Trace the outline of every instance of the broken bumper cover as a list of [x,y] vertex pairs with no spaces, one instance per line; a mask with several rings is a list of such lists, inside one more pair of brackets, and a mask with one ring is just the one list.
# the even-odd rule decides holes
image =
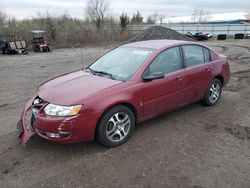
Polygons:
[[34,98],[34,97],[30,99],[26,105],[21,117],[21,118],[17,125],[18,136],[18,140],[20,144],[25,145],[25,144],[29,139],[30,138],[36,133],[35,129],[33,129],[31,125],[32,115],[32,109],[31,111],[32,106],[32,102]]
[[34,109],[34,105],[32,105],[34,98],[32,98],[27,104],[22,115],[21,119],[17,125],[19,143],[23,145],[34,135],[36,134],[46,140],[57,143],[75,143],[85,141],[89,141],[94,139],[95,131],[95,127],[97,119],[98,119],[99,113],[95,112],[96,113],[89,113],[86,115],[79,114],[75,116],[67,117],[61,117],[49,116],[44,113],[43,110],[46,105],[37,112],[31,109]]
[[18,136],[18,140],[20,144],[25,145],[25,144],[29,139],[30,138],[35,134],[36,134],[36,130],[31,127],[31,123],[28,122],[32,120],[27,120],[22,118],[18,123],[17,126]]
[[19,140],[24,131],[23,128],[21,121],[19,121],[17,125],[18,137]]

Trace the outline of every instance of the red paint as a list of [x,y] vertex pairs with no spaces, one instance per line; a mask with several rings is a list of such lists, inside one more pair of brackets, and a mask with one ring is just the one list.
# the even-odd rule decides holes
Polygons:
[[[142,75],[147,66],[152,62],[157,55],[167,48],[187,44],[194,44],[203,46],[202,44],[191,42],[168,40],[157,40],[153,41],[148,41],[133,43],[124,46],[151,48],[156,49],[154,53],[149,57],[130,80],[125,82],[114,80],[90,74],[81,70],[76,72],[72,73],[56,78],[45,83],[38,88],[37,95],[46,102],[61,105],[71,105],[82,104],[83,106],[78,115],[71,117],[54,117],[46,115],[43,110],[44,107],[40,109],[36,117],[36,123],[29,133],[27,129],[27,124],[28,120],[24,118],[29,108],[32,108],[32,104],[33,98],[28,102],[22,115],[21,121],[24,131],[20,138],[20,143],[25,143],[29,137],[36,133],[40,136],[47,140],[59,143],[72,143],[93,140],[95,137],[95,129],[99,119],[106,110],[117,104],[124,103],[129,104],[136,109],[137,122],[141,122],[151,118],[178,108],[185,105],[202,99],[210,81],[219,75],[224,78],[224,86],[228,82],[230,74],[229,64],[227,59],[211,50],[211,62],[202,64],[194,67],[188,68],[183,67],[181,70],[167,74],[164,78],[147,82],[142,80]],[[72,133],[67,138],[49,138],[41,132],[58,133],[59,130]]]
[[80,71],[74,72],[54,79],[50,81],[43,84],[38,90],[38,95],[43,99],[49,102],[53,102],[55,104],[61,105],[65,105],[82,104],[84,98],[97,93],[101,91],[110,87],[112,87],[121,83],[123,82],[121,81],[113,80],[105,78],[99,76],[95,76],[89,73],[88,73],[81,70]]

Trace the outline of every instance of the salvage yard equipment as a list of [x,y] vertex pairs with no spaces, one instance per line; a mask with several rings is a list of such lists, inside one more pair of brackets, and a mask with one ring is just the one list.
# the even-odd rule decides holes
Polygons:
[[194,34],[193,37],[197,40],[199,41],[208,40],[208,38],[212,38],[212,35],[208,33],[202,32],[198,32]]
[[46,35],[46,32],[41,30],[33,30],[31,31],[33,39],[32,40],[32,46],[34,51],[37,52],[51,52],[51,48],[48,42],[48,39]]
[[207,39],[212,38],[212,35],[208,33],[202,32],[198,32],[194,34],[190,33],[192,32],[187,32],[185,35],[192,39],[199,41],[209,40]]
[[0,53],[3,54],[28,54],[28,46],[26,41],[24,40],[15,40],[15,37],[12,35],[0,35]]

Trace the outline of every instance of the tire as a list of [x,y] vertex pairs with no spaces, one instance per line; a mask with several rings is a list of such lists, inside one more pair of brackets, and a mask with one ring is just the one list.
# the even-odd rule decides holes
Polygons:
[[221,95],[222,89],[222,84],[220,80],[219,79],[215,79],[211,81],[207,89],[204,97],[203,102],[206,106],[212,106],[216,104],[219,100]]
[[101,118],[97,126],[96,135],[99,142],[105,146],[109,148],[118,146],[126,142],[132,134],[134,129],[135,123],[135,116],[133,112],[127,107],[122,105],[118,105],[113,107],[105,112]]
[[226,40],[227,36],[226,34],[218,34],[217,36],[217,40]]
[[242,33],[236,33],[234,37],[236,39],[244,39],[245,37],[246,36]]

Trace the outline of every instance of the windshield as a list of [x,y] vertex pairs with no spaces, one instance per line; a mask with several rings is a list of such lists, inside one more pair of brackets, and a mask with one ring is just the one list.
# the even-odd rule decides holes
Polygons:
[[154,50],[150,49],[126,47],[120,47],[111,51],[103,56],[90,66],[86,69],[88,69],[94,74],[96,74],[102,76],[108,76],[113,79],[121,80],[126,81],[130,79],[136,72],[139,68],[145,61],[153,52]]

